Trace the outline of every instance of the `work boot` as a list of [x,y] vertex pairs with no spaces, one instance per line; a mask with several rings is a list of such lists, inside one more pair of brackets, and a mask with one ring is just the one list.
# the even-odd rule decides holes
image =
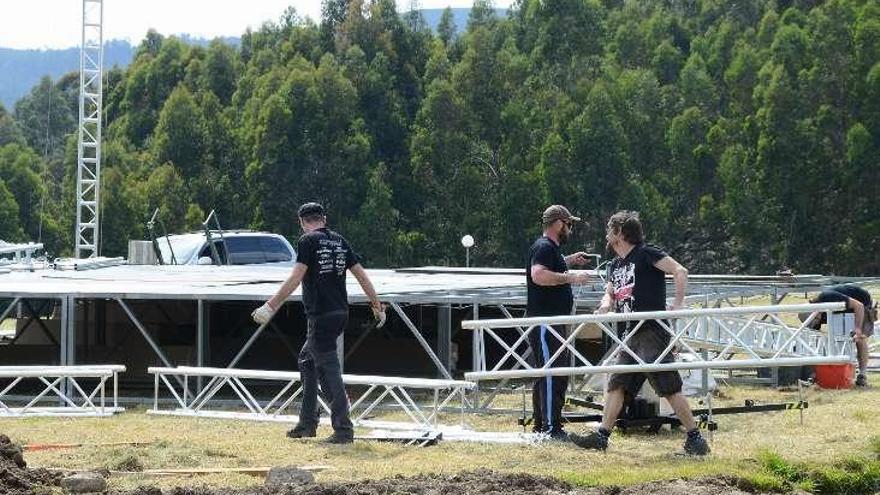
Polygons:
[[317,427],[313,426],[308,426],[298,425],[286,433],[287,437],[295,439],[302,438],[311,438],[316,437],[316,433]]
[[866,374],[862,373],[858,373],[858,374],[855,380],[855,386],[858,387],[868,387],[868,383]]
[[703,456],[709,454],[711,450],[708,444],[704,438],[696,429],[694,432],[688,432],[686,440],[684,444],[684,452],[687,454],[697,456]]
[[349,444],[353,442],[353,432],[349,432],[341,433],[335,430],[332,435],[323,440],[322,439],[322,443],[331,444]]
[[570,441],[581,448],[605,451],[608,447],[610,433],[600,429],[591,432],[586,435],[580,435],[573,433],[568,435]]

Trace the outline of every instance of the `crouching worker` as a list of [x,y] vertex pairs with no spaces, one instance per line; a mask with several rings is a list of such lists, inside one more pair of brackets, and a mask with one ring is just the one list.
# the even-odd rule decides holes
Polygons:
[[302,283],[303,302],[307,318],[307,336],[298,358],[303,390],[302,406],[298,424],[286,434],[292,438],[315,437],[319,418],[317,398],[318,385],[330,404],[333,433],[325,442],[344,444],[353,442],[353,426],[349,416],[349,404],[343,382],[341,368],[337,352],[337,338],[343,334],[348,323],[348,304],[346,286],[346,271],[350,270],[357,280],[370,301],[372,312],[380,327],[385,321],[384,309],[367,274],[344,237],[328,228],[324,208],[319,203],[305,203],[298,211],[300,225],[304,233],[297,243],[297,260],[291,274],[272,298],[252,313],[253,320],[260,324],[268,322],[290,294]]
[[[613,307],[617,313],[666,311],[666,295],[665,274],[671,274],[675,282],[675,297],[671,310],[682,309],[686,289],[688,272],[684,267],[657,247],[645,243],[642,226],[636,212],[622,211],[613,215],[608,222],[606,238],[609,246],[617,255],[608,268],[606,291],[597,313],[607,313]],[[577,446],[604,451],[608,445],[611,432],[627,398],[633,399],[647,379],[658,395],[667,399],[687,433],[683,451],[692,455],[707,455],[711,450],[698,429],[688,402],[681,392],[682,381],[678,371],[661,371],[650,373],[623,373],[611,374],[608,382],[602,424],[597,430],[585,435],[570,434],[570,438]],[[654,320],[646,321],[636,330],[636,321],[623,322],[625,333],[636,331],[627,342],[629,348],[646,363],[653,363],[669,345],[672,336]],[[629,353],[621,352],[617,358],[616,365],[633,365],[637,362]],[[664,363],[675,361],[671,351],[660,361]]]
[[[850,334],[856,347],[859,369],[855,382],[856,387],[868,387],[868,382],[866,373],[869,357],[868,341],[874,332],[874,323],[877,318],[877,304],[873,301],[869,292],[863,288],[852,284],[844,284],[830,287],[822,291],[815,297],[809,300],[813,303],[846,302],[846,312],[854,314],[854,328]],[[826,319],[826,313],[821,313],[810,322],[809,326],[818,331]],[[811,313],[806,313],[799,315],[802,321],[806,321]]]

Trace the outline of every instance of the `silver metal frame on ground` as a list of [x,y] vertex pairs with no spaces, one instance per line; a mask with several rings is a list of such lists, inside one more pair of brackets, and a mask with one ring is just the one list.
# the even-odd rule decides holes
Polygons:
[[[221,418],[294,423],[298,421],[298,416],[292,413],[292,406],[302,393],[299,372],[179,366],[175,368],[151,367],[147,371],[154,376],[154,403],[148,414]],[[475,383],[457,380],[426,379],[344,374],[343,380],[351,397],[356,397],[351,406],[351,417],[355,426],[401,430],[434,430],[439,428],[439,413],[459,396],[462,421],[463,420],[466,392],[474,388]],[[212,409],[217,406],[213,401],[224,387],[233,392],[247,412]],[[371,415],[380,408],[401,411],[411,421],[407,422],[370,420]],[[197,394],[190,394],[187,387],[191,378],[210,378],[208,384]],[[176,409],[160,409],[159,391],[164,388],[176,402]],[[271,399],[260,401],[251,390],[252,386],[272,388]],[[424,391],[432,394],[429,404],[421,404],[413,399],[414,391]],[[329,417],[328,405],[319,397],[319,405]],[[354,394],[355,387],[367,387],[364,391]],[[227,398],[221,407],[228,408]]]
[[[0,366],[0,379],[12,379],[0,392],[0,417],[57,416],[75,416],[104,417],[125,410],[118,406],[118,374],[125,371],[125,365],[88,365],[84,366]],[[8,405],[10,393],[22,383],[32,385],[34,379],[43,385],[41,391],[32,397],[27,398],[25,406],[17,407]],[[112,406],[107,404],[106,382],[112,379]],[[90,389],[83,388],[82,379],[98,379],[97,383]],[[38,406],[45,401],[61,402],[59,406]]]
[[[464,321],[461,328],[475,330],[480,352],[479,369],[464,375],[467,380],[475,381],[552,376],[580,376],[612,372],[641,372],[671,370],[772,367],[852,362],[853,356],[849,335],[823,334],[808,329],[810,322],[821,314],[844,310],[843,302],[778,306],[742,307],[617,314],[568,316]],[[647,363],[628,346],[629,339],[649,320],[670,334],[670,342],[656,360]],[[594,365],[576,349],[575,342],[578,336],[589,324],[597,327],[617,345],[600,363]],[[523,355],[527,347],[528,333],[547,326],[548,331],[561,345],[541,368],[535,368]],[[490,366],[486,361],[487,336],[505,351],[501,358]],[[695,356],[695,361],[668,363],[661,362],[679,347]],[[778,315],[786,313],[810,313],[810,317],[797,327],[789,326]],[[635,321],[634,329],[621,339],[618,335],[614,323]],[[512,344],[498,333],[498,329],[517,329],[519,334]],[[636,364],[628,365],[614,364],[621,353],[630,355]],[[576,364],[556,362],[566,351]],[[745,354],[749,359],[732,359],[737,354]],[[574,326],[571,332],[558,331],[567,326]]]

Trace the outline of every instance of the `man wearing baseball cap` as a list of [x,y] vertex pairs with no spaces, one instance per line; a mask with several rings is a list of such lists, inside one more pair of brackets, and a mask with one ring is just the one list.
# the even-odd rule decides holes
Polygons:
[[345,278],[347,270],[352,272],[370,301],[372,311],[380,327],[384,324],[386,315],[368,275],[344,237],[327,227],[327,220],[323,206],[318,203],[310,202],[302,205],[297,212],[303,233],[297,244],[297,259],[291,274],[272,298],[252,313],[253,319],[261,325],[267,323],[301,282],[303,286],[302,296],[307,318],[307,336],[298,358],[299,369],[303,386],[302,406],[298,424],[286,435],[291,438],[315,437],[318,424],[317,392],[319,383],[324,396],[329,398],[333,433],[325,442],[341,444],[353,442],[353,426],[349,416],[349,405],[343,382],[341,368],[337,352],[337,340],[344,332],[348,323],[348,304]]
[[[568,241],[574,225],[580,218],[572,215],[568,209],[561,205],[552,205],[545,210],[542,216],[543,233],[533,244],[528,253],[526,269],[527,287],[527,317],[568,315],[572,313],[573,301],[572,284],[586,284],[590,278],[586,272],[574,273],[568,271],[568,267],[582,265],[589,259],[586,253],[579,252],[566,256],[562,255],[560,247]],[[568,381],[567,377],[548,376],[536,379],[533,388],[533,432],[547,434],[553,439],[566,440],[567,436],[563,429],[561,413]],[[529,342],[536,367],[543,367],[563,344],[554,332],[565,338],[567,333],[565,327],[552,328],[546,324],[529,332]],[[564,367],[569,365],[568,352],[563,352],[550,363],[550,367]]]

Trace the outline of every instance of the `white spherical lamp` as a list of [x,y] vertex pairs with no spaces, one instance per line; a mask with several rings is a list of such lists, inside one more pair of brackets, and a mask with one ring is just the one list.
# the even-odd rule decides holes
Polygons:
[[466,267],[469,267],[469,253],[470,249],[474,246],[475,242],[474,237],[468,234],[461,237],[461,242],[462,246],[466,249]]

